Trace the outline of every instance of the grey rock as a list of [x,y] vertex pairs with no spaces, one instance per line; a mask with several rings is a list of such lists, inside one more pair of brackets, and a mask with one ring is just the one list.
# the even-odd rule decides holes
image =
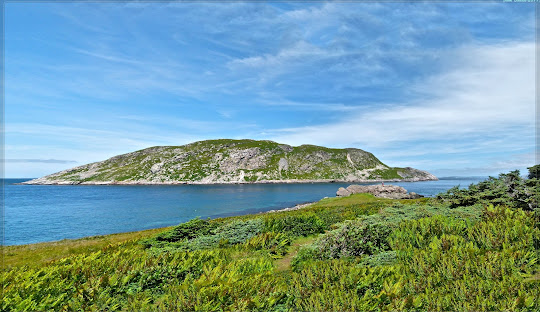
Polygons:
[[154,174],[158,173],[162,169],[163,163],[157,163],[153,165],[150,169],[150,171]]
[[352,194],[351,191],[342,187],[340,187],[337,192],[336,195],[340,197],[344,197],[349,196]]
[[281,149],[285,152],[291,152],[293,151],[293,147],[289,145],[287,145],[281,144],[283,145],[279,145],[280,150]]
[[278,167],[280,172],[283,170],[288,170],[289,166],[287,159],[283,158],[281,158],[278,163]]
[[391,185],[369,185],[365,186],[361,185],[351,185],[346,188],[340,187],[335,195],[340,196],[348,196],[352,194],[364,193],[368,193],[380,198],[399,199],[411,199],[423,197],[422,195],[417,194],[413,192],[409,193],[403,187]]

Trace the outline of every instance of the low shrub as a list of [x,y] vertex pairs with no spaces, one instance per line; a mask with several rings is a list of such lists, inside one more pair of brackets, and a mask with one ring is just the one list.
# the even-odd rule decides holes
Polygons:
[[315,248],[318,249],[317,258],[322,259],[337,259],[347,257],[358,257],[364,255],[372,255],[390,249],[387,239],[392,230],[391,227],[381,224],[366,224],[361,220],[345,221],[338,229],[329,232],[321,236],[314,244]]
[[[402,222],[420,219],[436,215],[446,215],[451,216],[458,220],[473,222],[481,219],[482,207],[474,206],[465,208],[451,209],[446,205],[416,204],[404,204],[400,202],[393,202],[377,214],[363,215],[354,220],[350,220],[330,226],[333,230],[322,235],[311,245],[303,247],[292,261],[294,268],[300,268],[301,262],[313,259],[336,259],[375,255],[390,250],[390,246],[387,238],[393,230]],[[383,256],[379,258],[373,258],[375,262],[379,261],[384,262]]]
[[290,246],[291,242],[290,238],[286,234],[273,232],[266,232],[253,237],[245,242],[243,248],[250,250],[263,250],[267,252],[272,258],[276,259],[281,257],[287,253],[288,246]]
[[238,220],[228,223],[226,223],[214,229],[210,235],[201,236],[188,241],[183,244],[183,247],[191,250],[195,250],[219,247],[224,247],[237,244],[242,243],[261,233],[263,228],[263,221],[258,218],[244,221]]
[[261,233],[265,224],[261,218],[254,219],[245,221],[234,221],[223,225],[219,227],[214,231],[215,235],[221,240],[225,240],[232,245],[242,243],[255,236]]
[[204,266],[216,266],[222,263],[228,263],[231,259],[229,253],[217,250],[194,252],[168,252],[155,255],[138,248],[124,244],[86,255],[72,256],[49,264],[41,268],[16,267],[7,272],[2,272],[3,297],[1,311],[13,311],[84,310],[119,310],[138,296],[150,299],[159,296],[169,284],[202,275]]
[[301,214],[295,214],[266,216],[264,220],[265,224],[265,231],[270,232],[279,232],[286,233],[293,236],[306,236],[324,232],[327,226],[318,216],[313,213],[303,213]]
[[175,227],[171,230],[156,235],[155,240],[160,241],[171,242],[175,242],[192,239],[201,236],[210,234],[212,230],[216,228],[217,224],[209,222],[208,220],[202,220],[197,218],[181,224]]
[[397,263],[397,252],[395,251],[389,250],[391,251],[385,251],[375,254],[363,257],[360,262],[361,265],[372,267],[388,265],[393,265]]
[[433,237],[438,237],[444,234],[451,234],[464,235],[468,222],[438,215],[437,216],[404,222],[400,224],[399,228],[394,232],[390,238],[390,243],[393,249],[423,248],[427,246],[431,243]]

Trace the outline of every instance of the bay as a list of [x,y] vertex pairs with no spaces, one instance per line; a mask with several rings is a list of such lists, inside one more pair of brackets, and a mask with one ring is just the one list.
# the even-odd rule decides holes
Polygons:
[[[17,245],[134,231],[175,225],[197,217],[204,218],[213,218],[262,212],[294,206],[303,203],[317,201],[325,197],[333,197],[339,187],[347,187],[350,183],[275,184],[201,185],[64,185],[15,185],[28,179],[3,179],[2,197],[4,201],[3,245]],[[433,196],[457,185],[464,187],[485,179],[487,177],[448,177],[435,181],[386,183],[402,186],[409,191],[428,196]]]

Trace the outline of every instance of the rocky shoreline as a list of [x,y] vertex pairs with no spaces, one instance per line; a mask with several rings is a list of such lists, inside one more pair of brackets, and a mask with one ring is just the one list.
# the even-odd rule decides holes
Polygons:
[[[389,185],[371,185],[367,186],[355,185],[351,185],[346,188],[340,187],[336,193],[336,197],[345,197],[349,196],[353,194],[364,193],[372,194],[376,197],[391,199],[412,199],[423,198],[424,196],[411,191],[410,193],[404,188],[399,186]],[[310,206],[318,202],[309,202],[307,203],[299,204],[293,207],[291,207],[263,212],[260,213],[274,213],[279,212],[292,211],[302,209]],[[327,196],[322,199],[328,198]]]
[[393,182],[408,182],[431,181],[437,181],[437,178],[424,178],[414,177],[416,178],[404,179],[380,179],[348,180],[330,179],[308,180],[291,179],[289,180],[272,180],[250,181],[211,182],[193,181],[139,181],[87,181],[83,182],[77,181],[54,181],[37,179],[19,183],[19,185],[221,185],[244,184],[295,184],[318,183],[370,183]]
[[[298,210],[304,208],[311,206],[311,205],[317,203],[315,202],[308,202],[310,203],[299,204],[293,207],[284,208],[282,209],[272,210],[264,212],[260,212],[263,213],[272,213],[281,212]],[[325,198],[327,198],[326,196]]]

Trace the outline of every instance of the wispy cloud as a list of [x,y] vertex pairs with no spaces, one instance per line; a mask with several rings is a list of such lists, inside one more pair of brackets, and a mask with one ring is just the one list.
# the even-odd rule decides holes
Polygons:
[[439,153],[442,146],[448,147],[470,153],[478,152],[477,146],[471,146],[469,142],[480,142],[483,151],[500,152],[503,147],[513,150],[534,147],[534,43],[526,42],[509,42],[504,45],[477,45],[456,49],[452,63],[454,67],[448,71],[412,86],[412,91],[422,93],[422,99],[414,102],[404,102],[378,109],[346,115],[339,122],[306,127],[274,129],[270,137],[276,140],[293,144],[311,143],[334,146],[343,146],[352,145],[385,149],[397,144],[405,149],[408,141],[411,149],[419,146],[429,153]]
[[[505,173],[516,170],[520,170],[521,175],[527,175],[527,168],[533,166],[535,163],[535,157],[534,153],[526,153],[524,154],[516,154],[510,155],[504,160],[491,160],[482,165],[474,167],[470,167],[468,163],[464,162],[461,167],[454,167],[450,168],[444,167],[435,168],[431,171],[441,176],[446,176],[450,175],[457,176],[466,176],[471,175],[471,171],[477,174],[495,176],[501,173]],[[443,166],[446,164],[442,162],[438,164]]]
[[102,130],[90,128],[66,126],[59,126],[43,124],[6,124],[6,136],[14,137],[19,136],[30,136],[35,139],[42,138],[51,141],[64,144],[70,144],[74,150],[84,147],[104,151],[130,151],[156,145],[169,145],[174,140],[180,143],[187,143],[194,139],[194,137],[176,132],[170,132],[165,136],[161,130],[160,133],[141,131],[133,131],[133,129],[121,130]]
[[283,107],[290,111],[304,111],[347,112],[353,112],[363,110],[365,109],[356,105],[347,105],[343,103],[326,102],[298,101],[290,100],[274,94],[267,93],[263,93],[257,101],[257,102],[267,106]]
[[[530,131],[534,124],[534,44],[519,42],[502,46],[472,46],[456,52],[456,57],[462,58],[456,64],[454,69],[416,85],[412,88],[425,94],[424,99],[417,102],[396,104],[391,107],[344,117],[341,122],[311,127],[276,129],[278,139],[294,142],[319,140],[326,144],[341,144],[355,141],[369,145],[392,144],[393,141],[427,139],[444,136],[458,136],[469,134],[504,132],[508,127],[521,126]],[[355,133],[352,137],[343,133]]]
[[109,54],[103,54],[90,51],[77,48],[72,48],[75,52],[79,53],[93,57],[107,61],[109,61],[119,63],[135,64],[139,65],[144,64],[140,61],[130,59],[126,57],[120,57]]
[[5,162],[12,163],[40,163],[59,164],[66,164],[77,163],[76,161],[72,160],[68,160],[48,159],[5,159]]

